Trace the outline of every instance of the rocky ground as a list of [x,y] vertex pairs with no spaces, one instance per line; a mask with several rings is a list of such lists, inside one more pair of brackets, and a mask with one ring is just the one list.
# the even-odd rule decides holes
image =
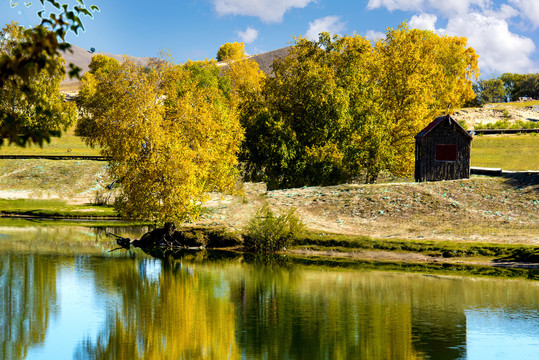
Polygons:
[[453,115],[454,119],[458,121],[462,120],[466,122],[468,129],[474,129],[479,123],[484,125],[500,121],[507,121],[510,123],[518,120],[536,122],[539,128],[539,105],[532,106],[534,105],[519,107],[510,106],[500,107],[494,107],[493,105],[487,106],[480,108],[464,108],[460,110]]

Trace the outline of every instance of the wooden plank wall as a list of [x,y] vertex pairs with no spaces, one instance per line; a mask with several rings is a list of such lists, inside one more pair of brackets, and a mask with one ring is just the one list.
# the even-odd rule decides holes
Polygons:
[[[416,139],[416,166],[415,175],[416,181],[431,181],[448,180],[464,178],[469,178],[470,174],[470,160],[471,140],[456,130],[454,124],[448,124],[445,120],[422,138]],[[457,144],[457,162],[436,161],[435,158],[436,144]]]

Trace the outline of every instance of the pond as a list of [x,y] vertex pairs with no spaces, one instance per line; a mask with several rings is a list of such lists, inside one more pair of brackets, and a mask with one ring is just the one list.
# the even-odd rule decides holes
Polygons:
[[539,354],[539,283],[527,280],[504,280],[488,278],[454,277],[352,269],[337,269],[293,264],[284,257],[271,259],[223,253],[195,252],[156,259],[139,250],[110,252],[114,247],[114,239],[105,235],[106,230],[138,238],[141,229],[131,228],[98,229],[79,225],[72,226],[1,220],[0,228],[0,359],[186,359],[197,358],[220,359],[407,359],[425,358],[446,359],[526,359]]

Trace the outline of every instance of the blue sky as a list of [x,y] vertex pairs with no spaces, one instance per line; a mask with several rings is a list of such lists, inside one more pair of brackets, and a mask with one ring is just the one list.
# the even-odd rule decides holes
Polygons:
[[[442,35],[454,35],[465,36],[480,56],[480,69],[483,78],[507,72],[524,73],[539,72],[539,0],[183,0],[142,1],[138,0],[86,0],[86,5],[95,4],[102,10],[92,19],[85,19],[86,32],[68,39],[71,43],[87,49],[94,47],[99,51],[137,56],[157,56],[160,50],[170,50],[177,63],[214,57],[219,47],[226,42],[245,41],[247,53],[252,54],[273,50],[290,44],[293,36],[315,37],[318,32],[325,31],[342,35],[355,33],[372,38],[382,37],[387,27],[397,28],[402,21],[407,21],[410,27],[434,30]],[[27,9],[22,3],[12,9],[9,0],[0,0],[0,21],[4,24],[14,20],[26,26],[35,24],[39,21],[36,15],[42,5],[37,1]]]

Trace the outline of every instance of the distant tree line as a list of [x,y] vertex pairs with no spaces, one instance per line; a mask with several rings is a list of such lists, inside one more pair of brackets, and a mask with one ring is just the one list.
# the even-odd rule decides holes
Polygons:
[[522,97],[527,97],[535,99],[539,99],[539,73],[531,74],[525,74],[505,73],[497,77],[485,80],[480,80],[472,86],[477,97],[467,105],[478,106],[488,103],[496,103],[512,101],[516,101]]

